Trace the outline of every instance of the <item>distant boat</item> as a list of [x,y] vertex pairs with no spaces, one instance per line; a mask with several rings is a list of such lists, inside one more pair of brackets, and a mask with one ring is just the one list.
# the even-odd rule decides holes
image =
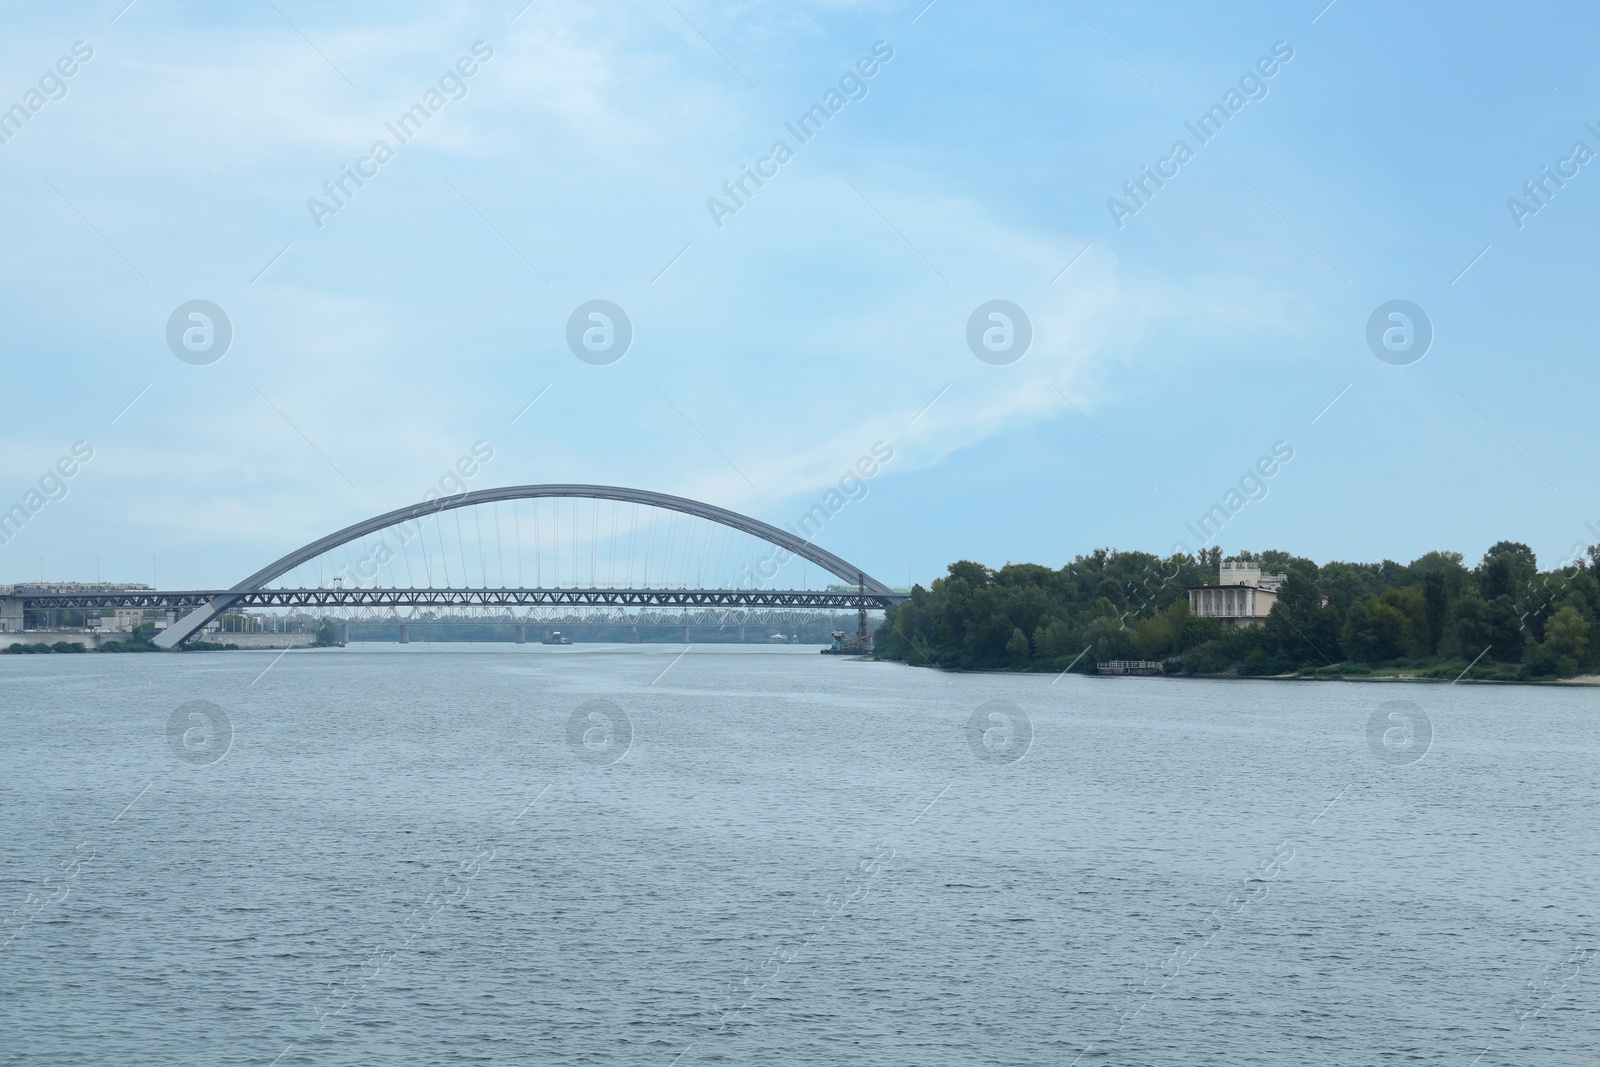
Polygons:
[[823,655],[873,655],[873,646],[870,634],[849,635],[845,630],[834,630],[832,634],[833,646],[820,650]]
[[572,642],[559,631],[553,631],[548,633],[543,639],[542,643],[548,645],[570,645]]

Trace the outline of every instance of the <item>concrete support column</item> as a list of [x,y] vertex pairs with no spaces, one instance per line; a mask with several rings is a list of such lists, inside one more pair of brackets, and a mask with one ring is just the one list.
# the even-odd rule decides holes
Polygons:
[[342,646],[348,645],[349,641],[349,622],[343,621],[338,624],[338,643]]
[[24,628],[24,621],[23,600],[18,597],[0,597],[0,632],[22,632]]
[[409,625],[406,623],[401,623],[400,628],[399,643],[405,644],[410,642],[409,631]]
[[689,628],[689,624],[684,624],[682,628],[682,639],[686,644],[690,642]]
[[737,633],[737,638],[739,642],[744,642],[746,639],[746,634],[745,623],[741,622],[738,626]]
[[527,636],[527,624],[517,624],[515,628],[515,644],[525,644]]
[[630,635],[629,639],[631,643],[640,643],[641,639],[639,633],[638,626],[636,623],[631,625],[630,630]]

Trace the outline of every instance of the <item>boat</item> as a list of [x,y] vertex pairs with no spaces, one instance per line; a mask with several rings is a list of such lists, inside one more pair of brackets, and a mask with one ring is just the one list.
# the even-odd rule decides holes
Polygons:
[[871,636],[864,631],[853,636],[842,630],[834,630],[832,634],[833,642],[832,646],[821,650],[821,654],[832,655],[849,655],[854,656],[871,655],[873,651]]
[[559,631],[550,631],[543,639],[542,643],[548,645],[570,645],[572,642]]

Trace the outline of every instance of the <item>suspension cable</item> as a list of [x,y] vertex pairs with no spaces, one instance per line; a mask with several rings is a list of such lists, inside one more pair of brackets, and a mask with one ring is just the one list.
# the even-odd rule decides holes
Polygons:
[[441,563],[444,574],[445,589],[450,587],[450,581],[448,574],[447,550],[444,543],[442,523],[438,522],[438,517],[436,513],[432,518],[432,522],[441,547]]
[[498,511],[498,501],[494,501],[493,506],[497,552],[497,573],[500,583],[500,588],[505,589],[505,576],[503,562],[503,554]]
[[522,565],[522,543],[520,537],[520,501],[513,500],[514,535],[517,553],[517,588],[524,588]]

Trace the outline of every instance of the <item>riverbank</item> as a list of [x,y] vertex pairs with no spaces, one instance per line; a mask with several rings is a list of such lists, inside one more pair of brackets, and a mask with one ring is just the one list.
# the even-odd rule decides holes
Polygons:
[[[145,639],[127,631],[28,631],[18,636],[22,639],[6,643],[0,637],[0,654],[68,654],[78,652],[149,652],[163,651]],[[223,636],[225,641],[192,640],[182,647],[191,651],[273,650],[314,646],[316,633],[230,633]]]
[[1453,681],[1548,682],[1600,675],[1600,545],[1544,572],[1526,544],[1500,541],[1471,569],[1457,552],[1429,552],[1409,564],[1317,562],[1285,552],[1242,553],[1226,560],[1215,547],[1193,555],[1178,552],[1164,559],[1146,553],[1097,550],[1057,569],[1035,564],[1009,564],[996,570],[970,561],[955,562],[928,588],[916,586],[909,600],[891,607],[875,636],[880,659],[957,668],[1094,673],[1098,665],[1116,661],[1159,661],[1167,673],[1201,677],[1379,678]]
[[1567,678],[1545,679],[1528,679],[1509,677],[1475,677],[1463,676],[1455,678],[1428,676],[1413,672],[1398,671],[1393,673],[1346,674],[1324,673],[1313,674],[1293,673],[1274,675],[1243,675],[1236,672],[1217,674],[1185,674],[1159,675],[1155,677],[1183,679],[1256,681],[1265,680],[1270,681],[1395,683],[1497,685],[1524,686],[1558,686],[1577,687],[1600,686],[1600,675],[1583,675]]
[[[1572,677],[1551,679],[1529,679],[1513,677],[1426,676],[1412,669],[1397,669],[1391,672],[1340,673],[1330,670],[1315,673],[1299,672],[1276,674],[1247,674],[1234,670],[1213,673],[1163,672],[1133,676],[1100,674],[1092,670],[1054,672],[1058,677],[1070,673],[1083,677],[1120,681],[1127,677],[1162,680],[1341,682],[1487,685],[1581,687],[1600,687],[1600,674],[1585,674]],[[889,662],[956,675],[1001,675],[1008,676],[1045,675],[1051,672],[1030,668],[984,667],[950,667],[935,663],[909,663],[889,657],[872,657],[879,662]]]

